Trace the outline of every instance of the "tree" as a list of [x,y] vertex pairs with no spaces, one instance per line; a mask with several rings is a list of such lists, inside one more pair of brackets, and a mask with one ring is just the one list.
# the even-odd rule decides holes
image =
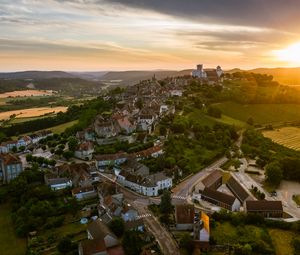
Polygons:
[[161,126],[160,125],[159,130],[160,135],[165,136],[167,133],[167,128],[165,126]]
[[209,106],[207,112],[208,115],[216,118],[221,118],[222,114],[222,111],[218,108],[211,106]]
[[122,218],[117,217],[113,219],[112,220],[109,225],[109,226],[112,231],[117,237],[121,237],[123,235],[125,228],[124,222]]
[[141,253],[143,245],[143,241],[140,236],[138,231],[126,231],[124,234],[124,236],[122,242],[124,249],[126,255],[138,255]]
[[254,121],[252,117],[249,117],[247,121],[247,125],[248,124],[252,126],[254,125]]
[[68,160],[72,157],[73,157],[74,153],[73,151],[64,151],[63,154],[62,154],[65,159]]
[[32,154],[27,154],[26,156],[26,160],[27,162],[31,162],[33,158]]
[[191,251],[193,247],[192,244],[193,239],[192,238],[190,234],[189,233],[185,233],[185,235],[184,233],[180,239],[179,244],[180,247],[185,249],[189,251]]
[[166,190],[162,193],[164,194],[161,196],[160,208],[160,212],[163,214],[170,214],[172,212],[173,208],[171,201],[171,195],[170,191]]
[[266,166],[266,172],[267,182],[268,182],[273,185],[278,186],[280,183],[283,177],[283,172],[281,168],[281,165],[276,161],[274,161],[270,163]]
[[65,254],[71,251],[72,249],[72,242],[70,238],[69,237],[65,237],[58,243],[57,247],[58,251],[64,254]]
[[78,143],[78,141],[76,137],[72,136],[69,138],[68,144],[69,150],[74,152],[76,150]]
[[17,147],[15,146],[13,146],[12,151],[14,153],[18,152],[17,151]]

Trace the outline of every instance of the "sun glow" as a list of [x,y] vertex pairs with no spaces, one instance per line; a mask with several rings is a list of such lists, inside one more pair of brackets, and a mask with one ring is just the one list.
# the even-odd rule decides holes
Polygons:
[[292,45],[291,45],[284,49],[274,51],[274,52],[276,56],[279,60],[288,62],[291,64],[300,64],[300,42],[297,43]]

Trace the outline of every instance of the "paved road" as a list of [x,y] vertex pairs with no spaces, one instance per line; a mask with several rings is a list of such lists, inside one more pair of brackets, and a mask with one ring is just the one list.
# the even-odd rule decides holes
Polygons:
[[160,198],[148,198],[127,189],[117,183],[106,175],[100,174],[103,177],[109,181],[116,183],[118,185],[119,189],[124,195],[125,199],[138,211],[139,215],[150,215],[143,218],[145,223],[146,228],[153,234],[157,241],[162,251],[162,254],[167,255],[179,255],[179,249],[177,244],[167,229],[165,229],[146,207],[150,204],[154,203],[158,204],[160,202]]
[[206,175],[211,172],[215,169],[218,168],[225,163],[228,159],[224,156],[207,167],[201,170],[201,171],[185,180],[172,189],[173,194],[177,196],[188,197],[192,191],[193,187]]

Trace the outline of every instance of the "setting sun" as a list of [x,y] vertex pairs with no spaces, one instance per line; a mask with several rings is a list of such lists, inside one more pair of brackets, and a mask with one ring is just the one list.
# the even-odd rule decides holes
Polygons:
[[291,45],[284,49],[274,51],[275,54],[278,59],[280,60],[289,62],[291,64],[300,64],[300,42],[297,43],[292,45]]

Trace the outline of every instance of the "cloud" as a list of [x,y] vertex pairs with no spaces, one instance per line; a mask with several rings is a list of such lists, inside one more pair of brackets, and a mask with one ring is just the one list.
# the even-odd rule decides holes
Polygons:
[[246,1],[238,0],[184,0],[186,1],[178,0],[105,0],[106,3],[128,6],[135,8],[151,10],[177,17],[194,20],[200,22],[215,23],[250,26],[266,27],[280,29],[296,29],[300,21],[299,11],[300,7],[300,1],[296,0],[250,0]]

